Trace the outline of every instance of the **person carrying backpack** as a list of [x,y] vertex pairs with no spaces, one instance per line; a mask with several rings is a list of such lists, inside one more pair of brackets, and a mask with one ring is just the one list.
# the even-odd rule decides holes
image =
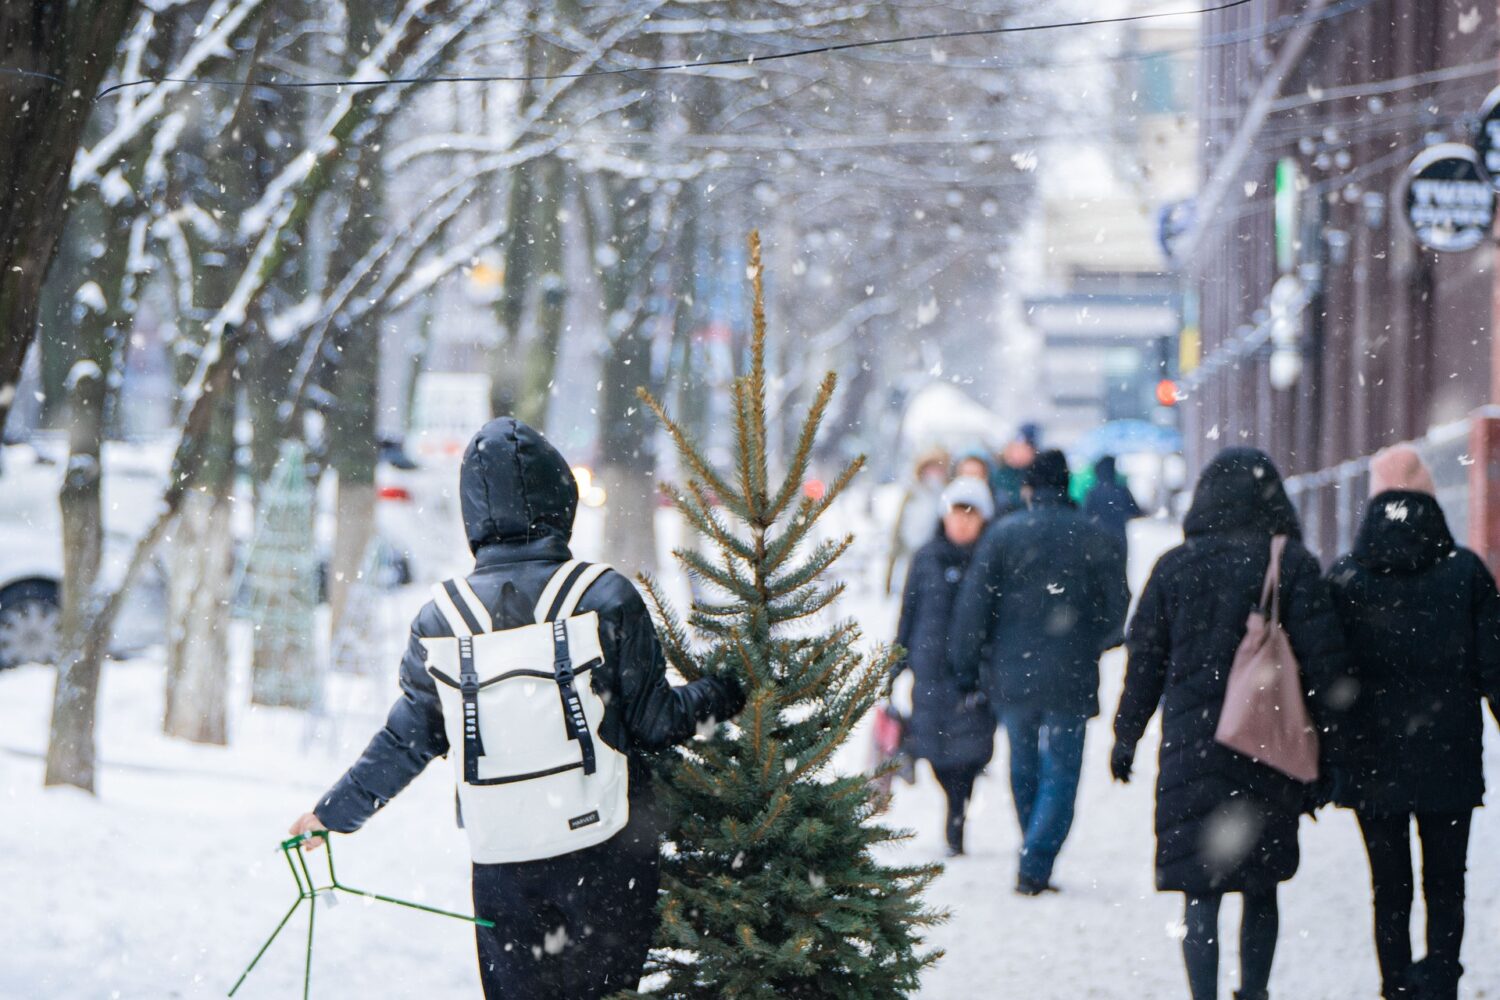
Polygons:
[[[1334,603],[1349,643],[1352,702],[1345,725],[1345,749],[1334,790],[1335,802],[1356,812],[1367,850],[1373,882],[1375,940],[1385,999],[1456,1000],[1462,968],[1459,961],[1464,928],[1466,858],[1472,812],[1483,801],[1482,701],[1488,698],[1493,715],[1500,707],[1500,594],[1488,569],[1478,555],[1456,544],[1436,498],[1432,476],[1413,448],[1401,445],[1378,454],[1371,465],[1371,496],[1352,552],[1337,560],[1328,575]],[[1427,957],[1413,963],[1410,928],[1413,888],[1410,829],[1414,818],[1421,839]]]
[[487,423],[469,443],[460,470],[460,499],[475,569],[466,579],[445,581],[416,616],[400,671],[401,696],[360,758],[290,831],[354,832],[440,754],[454,758],[460,818],[471,845],[475,913],[496,926],[476,929],[481,980],[486,1000],[588,1000],[637,986],[656,927],[660,837],[644,754],[689,740],[704,722],[734,717],[745,697],[734,679],[711,677],[673,688],[646,606],[628,579],[610,569],[573,560],[568,547],[579,493],[567,461],[538,431],[508,416]]

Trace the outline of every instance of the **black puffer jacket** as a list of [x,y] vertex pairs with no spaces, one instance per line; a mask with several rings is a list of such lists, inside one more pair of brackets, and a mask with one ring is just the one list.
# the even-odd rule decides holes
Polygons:
[[1129,627],[1127,678],[1115,722],[1116,741],[1132,751],[1159,705],[1163,714],[1156,811],[1158,889],[1191,892],[1263,890],[1291,877],[1298,868],[1298,819],[1307,801],[1308,787],[1214,742],[1230,665],[1261,591],[1273,534],[1291,535],[1281,564],[1281,617],[1299,661],[1313,718],[1324,730],[1335,717],[1324,696],[1344,671],[1344,643],[1318,562],[1301,543],[1297,518],[1272,462],[1260,451],[1239,448],[1223,451],[1201,475],[1185,525],[1186,542],[1163,555],[1153,570]]
[[1337,561],[1329,574],[1333,598],[1349,643],[1352,707],[1349,712],[1336,797],[1340,804],[1371,813],[1456,812],[1479,806],[1483,796],[1481,699],[1488,697],[1493,713],[1500,704],[1500,598],[1493,577],[1476,554],[1455,544],[1440,506],[1430,494],[1389,490],[1370,500],[1353,552]]
[[1128,521],[1141,517],[1143,513],[1127,485],[1119,480],[1115,459],[1111,456],[1105,456],[1096,462],[1094,468],[1096,480],[1086,497],[1083,505],[1084,513],[1122,545],[1128,543]]
[[[555,569],[571,557],[567,546],[577,505],[577,487],[566,461],[538,432],[514,419],[500,418],[485,425],[469,445],[461,466],[460,489],[463,516],[476,563],[468,582],[496,621],[504,620],[500,606],[501,585],[512,582],[528,606],[535,602]],[[632,809],[646,806],[650,779],[639,752],[658,750],[692,737],[700,720],[731,717],[743,702],[737,687],[711,678],[674,688],[666,681],[664,660],[647,609],[633,585],[620,574],[609,571],[588,588],[578,606],[579,612],[598,611],[605,664],[590,673],[591,682],[608,706],[600,733],[611,746],[629,755]],[[416,777],[432,758],[448,752],[439,697],[426,668],[422,638],[454,634],[431,601],[417,614],[399,676],[402,695],[362,755],[317,805],[315,812],[329,830],[351,833]]]
[[996,712],[1019,706],[1091,718],[1098,713],[1099,655],[1119,641],[1129,602],[1123,548],[1093,523],[1059,490],[1038,490],[1029,509],[1009,515],[987,528],[958,593],[950,632],[948,661],[964,690],[983,689]]
[[995,721],[986,705],[976,704],[961,691],[946,658],[952,606],[974,548],[952,544],[940,528],[937,535],[916,552],[907,576],[896,641],[908,651],[899,669],[910,668],[914,673],[913,704],[907,748],[913,755],[927,760],[936,768],[959,768],[983,765],[992,758]]

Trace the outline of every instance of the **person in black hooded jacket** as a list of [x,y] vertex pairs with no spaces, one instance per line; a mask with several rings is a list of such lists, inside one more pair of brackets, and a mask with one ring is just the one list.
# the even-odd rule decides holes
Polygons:
[[1336,718],[1337,703],[1325,701],[1345,671],[1342,634],[1317,559],[1301,544],[1299,523],[1276,468],[1264,453],[1244,447],[1222,451],[1201,474],[1184,526],[1185,542],[1162,556],[1154,568],[1129,626],[1127,676],[1116,717],[1111,768],[1116,780],[1129,781],[1136,745],[1159,706],[1162,711],[1162,734],[1156,795],[1156,888],[1186,894],[1184,952],[1192,1000],[1213,1000],[1217,996],[1219,907],[1225,892],[1244,895],[1241,935],[1241,1000],[1265,1000],[1278,929],[1277,886],[1298,870],[1298,817],[1309,805],[1310,787],[1218,744],[1215,737],[1230,667],[1266,574],[1272,536],[1289,536],[1281,567],[1281,620],[1290,637],[1314,720],[1323,730]]
[[[476,929],[481,980],[487,1000],[588,1000],[637,986],[656,926],[660,836],[644,754],[690,739],[701,721],[732,718],[743,705],[743,696],[733,679],[707,678],[675,688],[666,681],[664,658],[643,599],[625,577],[610,570],[583,593],[578,613],[598,612],[603,664],[590,672],[590,682],[607,706],[599,735],[628,758],[630,819],[623,831],[601,844],[543,860],[473,866],[475,912],[496,926]],[[501,588],[510,583],[530,608],[556,569],[571,558],[569,544],[578,498],[576,482],[564,457],[536,430],[508,416],[487,423],[470,442],[462,461],[459,484],[462,513],[476,568],[467,581],[496,622],[502,619]],[[425,667],[424,638],[455,634],[431,601],[417,613],[400,671],[401,696],[360,758],[291,830],[293,835],[321,829],[351,834],[410,783],[434,757],[449,753],[439,695]]]
[[1036,456],[1024,479],[1029,509],[1005,516],[986,529],[956,598],[949,635],[948,661],[962,691],[982,689],[1006,730],[1010,753],[1011,787],[1023,839],[1017,871],[1016,892],[1033,896],[1053,889],[1050,876],[1073,821],[1087,719],[1098,714],[1099,658],[1106,649],[1119,644],[1129,601],[1123,550],[1077,508],[1068,496],[1069,472],[1064,454],[1052,449]]
[[[1369,856],[1373,885],[1376,947],[1386,999],[1456,1000],[1462,968],[1459,961],[1463,933],[1466,855],[1472,810],[1482,803],[1482,700],[1488,698],[1493,714],[1500,706],[1500,594],[1487,567],[1475,553],[1456,545],[1434,493],[1431,476],[1413,448],[1397,447],[1378,454],[1372,464],[1372,494],[1353,551],[1337,561],[1328,575],[1334,602],[1349,641],[1352,703],[1344,730],[1344,749],[1334,800],[1356,812]],[[1410,829],[1414,816],[1422,843],[1427,959],[1412,962],[1410,923],[1413,895]]]

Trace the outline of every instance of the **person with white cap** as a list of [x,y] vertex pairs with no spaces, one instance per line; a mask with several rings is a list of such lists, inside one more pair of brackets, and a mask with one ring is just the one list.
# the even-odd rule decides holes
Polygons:
[[947,799],[946,839],[949,857],[964,854],[965,811],[977,778],[992,757],[995,722],[983,698],[963,694],[945,658],[952,605],[978,539],[994,513],[994,501],[988,484],[980,478],[958,477],[942,492],[943,517],[933,538],[915,553],[906,581],[896,641],[906,651],[894,673],[912,669],[914,681],[907,749],[913,756],[928,760]]
[[[1348,702],[1333,793],[1336,802],[1356,812],[1367,849],[1373,882],[1375,939],[1385,998],[1456,999],[1464,923],[1466,857],[1472,811],[1483,801],[1483,700],[1488,698],[1492,714],[1500,709],[1500,592],[1482,558],[1455,542],[1436,497],[1432,473],[1411,446],[1396,446],[1376,454],[1371,466],[1371,495],[1353,550],[1335,563],[1329,574],[1332,596],[1347,638],[1350,676],[1342,686]],[[1413,963],[1410,925],[1414,887],[1409,833],[1414,818],[1422,844],[1427,956]]]

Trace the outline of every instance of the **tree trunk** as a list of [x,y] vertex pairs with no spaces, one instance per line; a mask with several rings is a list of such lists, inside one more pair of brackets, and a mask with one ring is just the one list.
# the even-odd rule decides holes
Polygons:
[[169,578],[168,655],[163,732],[198,742],[222,744],[228,739],[226,729],[229,657],[227,637],[234,544],[230,527],[232,490],[234,481],[233,398],[222,398],[207,433],[203,463],[194,486],[183,498],[179,523],[173,535]]
[[86,637],[92,619],[94,590],[102,553],[103,527],[101,492],[101,444],[107,386],[101,370],[98,374],[74,378],[71,396],[70,443],[69,464],[59,496],[64,552],[60,652],[44,781],[48,785],[68,784],[94,792],[94,722],[103,654],[88,655]]
[[376,509],[376,487],[374,483],[345,477],[341,471],[338,483],[336,506],[336,528],[328,581],[331,632],[336,637],[343,625],[350,589],[359,584],[361,574],[366,568],[366,555],[375,533]]
[[538,295],[535,332],[527,356],[520,398],[515,412],[519,419],[535,427],[544,428],[564,329],[565,305],[568,293],[563,255],[562,213],[566,184],[565,166],[558,158],[549,157],[539,165],[543,179],[540,198],[535,206],[537,235]]
[[0,30],[7,72],[0,75],[0,192],[0,286],[0,431],[5,425],[27,351],[34,337],[42,286],[66,217],[69,173],[99,86],[114,57],[117,44],[136,5],[134,0],[102,0],[94,4],[6,2],[0,5]]
[[[380,346],[384,310],[376,309],[337,336],[338,367],[332,380],[334,396],[328,437],[331,463],[338,473],[334,546],[328,576],[332,634],[337,635],[343,623],[348,594],[365,565],[365,557],[375,530],[376,475],[379,453],[377,434]],[[378,221],[385,215],[382,155],[384,126],[376,126],[362,144],[351,167],[353,178],[347,218],[339,237],[340,256],[357,260],[380,236]]]
[[170,629],[163,733],[202,744],[227,744],[227,706],[229,682],[227,628],[232,562],[230,497],[225,489],[195,488],[186,495],[173,536],[168,598]]

